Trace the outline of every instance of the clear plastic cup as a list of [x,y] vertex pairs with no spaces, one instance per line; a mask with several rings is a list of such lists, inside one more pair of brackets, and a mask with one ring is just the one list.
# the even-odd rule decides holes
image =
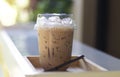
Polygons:
[[[39,59],[41,67],[45,69],[46,70],[53,68],[70,60],[71,59],[72,45],[73,39],[74,27],[74,23],[71,17],[69,16],[71,15],[65,14],[57,14],[51,13],[53,14],[38,14],[37,19],[35,26],[36,31],[37,29],[38,35],[38,39],[39,51],[40,55],[39,53]],[[60,71],[62,70],[66,70],[68,67],[69,66],[65,66],[59,69]]]

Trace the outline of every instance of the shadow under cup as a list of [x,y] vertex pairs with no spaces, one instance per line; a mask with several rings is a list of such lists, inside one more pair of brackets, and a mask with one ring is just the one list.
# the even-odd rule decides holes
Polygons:
[[[40,66],[46,70],[53,68],[66,62],[70,60],[71,58],[72,47],[73,35],[74,29],[72,19],[68,16],[70,15],[64,14],[39,14],[37,18],[37,23],[38,23],[40,24],[36,24],[39,26],[37,30],[38,34],[38,41],[40,57],[39,58],[40,62]],[[67,65],[63,67],[55,71],[65,71],[68,67],[70,65]]]

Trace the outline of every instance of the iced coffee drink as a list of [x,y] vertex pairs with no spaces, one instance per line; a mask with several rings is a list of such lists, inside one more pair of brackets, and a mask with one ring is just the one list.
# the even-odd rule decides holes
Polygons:
[[[40,56],[39,58],[41,67],[45,69],[46,70],[47,70],[54,67],[66,62],[70,60],[71,56],[72,48],[73,32],[74,31],[72,19],[68,17],[63,18],[65,14],[63,14],[62,18],[60,18],[60,14],[44,14],[43,16],[43,14],[40,16],[38,16],[37,21],[35,27],[37,29],[38,35],[39,50]],[[67,70],[65,69],[69,66],[65,66],[65,67],[58,69],[61,70]]]

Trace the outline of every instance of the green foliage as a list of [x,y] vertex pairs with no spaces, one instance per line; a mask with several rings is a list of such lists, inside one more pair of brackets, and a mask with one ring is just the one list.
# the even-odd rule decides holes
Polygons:
[[31,20],[34,21],[35,21],[38,13],[42,13],[40,14],[45,13],[67,13],[67,14],[71,12],[72,0],[41,0],[37,3],[36,7],[37,8],[32,11],[32,16]]

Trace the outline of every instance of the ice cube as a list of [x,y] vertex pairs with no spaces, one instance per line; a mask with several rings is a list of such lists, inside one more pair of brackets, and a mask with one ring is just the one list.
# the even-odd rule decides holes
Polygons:
[[72,19],[70,18],[66,18],[62,19],[62,24],[69,24],[69,25],[73,23]]
[[50,17],[47,19],[51,22],[56,22],[60,23],[61,21],[60,17],[58,16],[53,16],[51,17]]
[[37,20],[36,24],[40,26],[44,26],[47,22],[48,21],[46,17],[39,17],[41,18],[37,18]]
[[45,24],[46,22],[47,24],[47,18],[43,16],[44,17],[38,17],[36,21],[36,23],[34,27],[35,31],[36,30],[41,26],[44,26]]
[[38,24],[43,22],[47,22],[47,18],[43,16],[44,17],[39,17],[37,18],[37,22],[36,23]]

